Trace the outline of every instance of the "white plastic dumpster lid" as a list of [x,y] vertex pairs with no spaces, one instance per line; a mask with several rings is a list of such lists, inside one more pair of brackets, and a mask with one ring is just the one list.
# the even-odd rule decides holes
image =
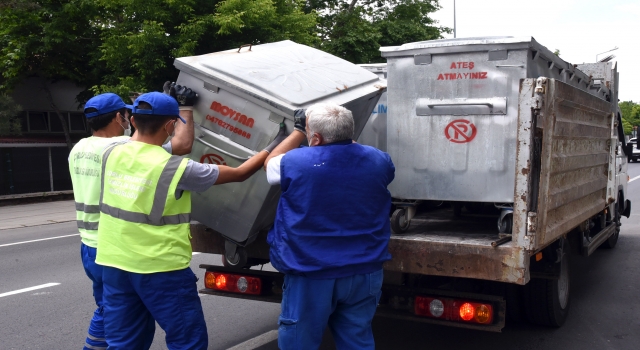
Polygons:
[[177,58],[175,62],[176,68],[212,77],[240,87],[247,86],[254,88],[266,95],[296,106],[301,106],[339,93],[346,88],[350,89],[371,82],[378,82],[378,76],[347,61],[319,50],[287,40],[279,42],[253,46],[250,51],[246,48],[229,50],[198,56]]

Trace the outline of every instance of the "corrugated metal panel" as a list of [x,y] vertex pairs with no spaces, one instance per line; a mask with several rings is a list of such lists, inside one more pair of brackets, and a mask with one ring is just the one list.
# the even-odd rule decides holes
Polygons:
[[540,182],[537,215],[537,221],[536,247],[543,247],[557,238],[604,209],[606,205],[607,177],[610,161],[611,145],[610,141],[612,117],[610,103],[554,79],[548,79],[546,83],[544,100],[537,122],[537,127],[543,130],[540,172]]

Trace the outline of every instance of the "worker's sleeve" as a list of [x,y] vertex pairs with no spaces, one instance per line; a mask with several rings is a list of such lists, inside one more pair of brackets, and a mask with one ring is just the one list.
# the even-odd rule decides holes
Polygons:
[[272,158],[268,161],[266,170],[267,180],[270,185],[279,185],[281,182],[281,173],[280,173],[282,157],[286,154],[283,154]]
[[170,154],[172,154],[172,146],[170,141],[162,145],[162,148]]
[[213,186],[217,179],[218,178],[219,170],[218,166],[214,164],[203,164],[189,160],[185,170],[177,186],[177,190],[186,190],[196,192],[202,192]]

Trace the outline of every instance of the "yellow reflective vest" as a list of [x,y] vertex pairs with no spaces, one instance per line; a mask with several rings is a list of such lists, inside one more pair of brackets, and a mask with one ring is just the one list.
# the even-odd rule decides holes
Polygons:
[[176,195],[177,184],[185,171],[188,159],[168,154],[162,147],[133,141],[106,149],[102,158],[102,191],[100,223],[98,231],[98,250],[96,263],[135,273],[150,273],[180,270],[188,267],[192,256],[190,240],[190,229],[191,195],[189,191],[183,191],[178,199]]
[[101,185],[101,173],[102,153],[107,145],[117,142],[125,141],[130,138],[125,136],[120,137],[106,138],[92,136],[81,140],[74,146],[69,155],[69,169],[71,176],[76,210],[77,226],[80,233],[82,242],[86,245],[93,248],[97,247],[98,224],[100,216],[99,204]]

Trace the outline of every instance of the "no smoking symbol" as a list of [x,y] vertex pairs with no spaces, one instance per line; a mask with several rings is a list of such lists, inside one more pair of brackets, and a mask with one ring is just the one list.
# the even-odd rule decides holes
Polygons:
[[455,120],[447,125],[444,131],[446,136],[449,141],[456,143],[466,143],[471,141],[476,137],[477,130],[474,124],[467,120],[459,119],[461,120]]

